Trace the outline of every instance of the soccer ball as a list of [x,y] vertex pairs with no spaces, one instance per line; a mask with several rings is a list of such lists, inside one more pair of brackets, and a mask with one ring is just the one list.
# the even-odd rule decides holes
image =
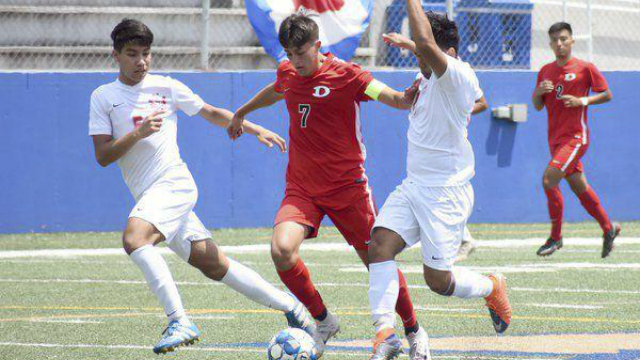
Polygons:
[[270,342],[267,350],[268,360],[317,360],[317,355],[315,343],[312,337],[302,329],[294,328],[287,328],[277,333]]

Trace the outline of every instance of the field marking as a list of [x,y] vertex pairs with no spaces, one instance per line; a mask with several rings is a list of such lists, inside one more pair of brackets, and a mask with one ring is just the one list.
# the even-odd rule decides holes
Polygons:
[[90,318],[111,318],[130,317],[134,317],[146,315],[150,315],[151,314],[135,313],[118,313],[116,314],[65,314],[61,315],[41,316],[34,316],[18,318],[0,318],[0,323],[5,322],[45,322],[59,320],[64,321],[65,319],[69,319],[76,320]]
[[[30,250],[20,250],[0,251],[0,259],[32,257],[67,257],[90,256],[102,256],[125,255],[123,248],[103,248],[101,249],[52,249]],[[485,240],[478,241],[478,247],[483,248],[502,248],[527,247],[538,246],[546,240],[540,238],[529,238],[525,239]],[[232,254],[261,253],[270,251],[270,244],[255,244],[253,245],[223,246],[220,247],[225,253]],[[319,251],[323,252],[340,251],[354,251],[347,243],[304,243],[301,248],[307,251]],[[587,238],[577,237],[563,239],[565,245],[570,246],[594,246],[601,247],[602,243],[601,238]],[[622,237],[616,239],[616,245],[635,244],[640,244],[640,238],[636,237]],[[162,254],[174,253],[166,247],[160,247],[159,250]],[[419,249],[419,244],[411,248],[412,249]]]
[[[87,284],[94,283],[137,285],[146,285],[146,282],[141,280],[112,280],[90,279],[0,279],[0,283],[4,282],[19,283],[83,283]],[[560,288],[540,288],[518,287],[510,287],[509,290],[519,292],[535,292],[552,293],[556,292],[573,293],[590,293],[628,295],[640,295],[640,291],[636,290],[620,290],[592,289],[584,288],[580,289]],[[368,288],[368,283],[325,283],[321,282],[314,285],[317,287],[355,287]],[[175,283],[179,286],[226,286],[222,283],[213,281],[201,282],[195,282],[179,281]],[[427,285],[408,285],[409,289],[430,290]]]
[[609,294],[632,295],[640,295],[640,291],[630,290],[616,290],[594,289],[580,289],[558,288],[537,288],[517,287],[513,287],[508,289],[511,291],[534,292],[546,292],[551,293],[555,292],[576,293],[598,293]]
[[603,309],[604,307],[600,305],[579,305],[565,304],[531,303],[526,303],[524,304],[518,304],[518,307],[526,306],[527,307],[550,308],[566,309],[589,310],[594,310]]
[[[94,349],[98,348],[107,349],[138,350],[146,350],[150,352],[152,348],[151,346],[135,345],[111,345],[89,344],[66,344],[44,343],[29,343],[7,342],[0,342],[0,346],[15,347],[31,347],[54,348],[81,348]],[[213,345],[207,347],[197,346],[185,347],[181,347],[175,352],[188,351],[213,352],[241,352],[266,353],[265,349],[253,347],[225,347],[221,344]],[[362,351],[356,352],[350,352],[332,351],[328,348],[325,354],[345,356],[362,356]],[[442,358],[453,358],[453,356],[443,356]],[[266,342],[264,346],[266,349]]]
[[[580,262],[559,263],[542,262],[538,263],[526,264],[495,266],[458,266],[461,268],[465,268],[471,271],[482,273],[503,273],[507,274],[514,273],[542,273],[557,272],[567,270],[577,271],[578,270],[588,271],[599,270],[618,270],[622,269],[631,270],[640,270],[640,263],[602,263]],[[406,274],[423,274],[423,265],[399,265],[400,269]],[[368,273],[367,269],[361,266],[350,266],[337,269],[339,272],[350,273]]]
[[105,322],[101,321],[89,320],[71,319],[67,320],[61,319],[60,320],[56,319],[32,319],[28,322],[43,323],[55,323],[76,324],[102,324]]
[[[151,351],[152,346],[136,345],[128,345],[124,344],[116,345],[86,344],[72,344],[38,343],[0,342],[0,346],[11,347],[55,348],[107,349],[128,350],[142,350]],[[177,349],[176,354],[185,351],[203,352],[258,353],[266,353],[265,349],[268,343],[259,343],[247,344],[244,347],[239,344],[231,344],[226,346],[223,344],[209,344],[206,343],[188,347],[181,347]],[[475,354],[469,355],[456,353],[452,354],[442,354],[432,355],[432,359],[468,359],[481,360],[485,359],[490,360],[504,359],[515,360],[557,360],[557,357],[552,358],[538,357],[532,358],[508,356]],[[334,346],[328,346],[324,353],[330,355],[361,357],[370,352],[370,346],[358,347],[346,347],[341,351],[334,348],[341,348],[332,344]],[[408,358],[408,355],[402,353],[401,358]]]
[[[564,317],[524,316],[514,315],[512,319],[523,320],[551,322],[603,323],[612,324],[640,324],[640,320],[616,319],[612,319],[588,317]],[[111,310],[118,311],[127,310],[134,311],[151,310],[161,312],[162,308],[137,308],[115,307],[69,307],[65,306],[57,307],[47,306],[43,307],[33,306],[0,306],[0,310]],[[282,314],[282,312],[269,309],[191,309],[186,311],[188,315],[197,314]],[[452,318],[468,318],[470,319],[487,318],[487,314],[460,314],[452,313],[447,311],[431,310],[417,310],[430,312],[429,316],[435,317]],[[145,314],[125,314],[83,315],[62,315],[70,318],[87,317],[109,317],[140,316]],[[370,316],[370,311],[341,310],[339,309],[334,312],[338,315]],[[24,321],[29,318],[9,319],[0,319],[0,322],[19,321]]]

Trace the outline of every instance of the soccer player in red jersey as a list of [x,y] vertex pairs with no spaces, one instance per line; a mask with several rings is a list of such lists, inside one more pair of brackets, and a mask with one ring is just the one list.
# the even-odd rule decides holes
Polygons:
[[[545,65],[540,71],[537,78],[537,85],[532,97],[533,104],[538,112],[546,106],[548,115],[548,139],[552,158],[543,176],[543,185],[548,201],[549,212],[552,225],[550,237],[536,253],[540,256],[548,256],[563,246],[561,232],[563,208],[563,198],[558,184],[564,177],[589,214],[596,219],[604,232],[603,239],[602,258],[607,257],[613,248],[613,243],[622,228],[616,223],[611,223],[596,194],[586,180],[581,159],[588,149],[589,143],[589,131],[587,125],[587,106],[605,103],[611,100],[612,96],[604,77],[593,64],[573,57],[571,52],[574,42],[571,25],[562,21],[551,26],[548,32],[550,37],[550,45],[556,55],[556,61]],[[590,90],[595,94],[589,96]]]
[[[362,139],[359,107],[361,102],[375,100],[397,108],[409,109],[414,94],[397,92],[378,81],[367,71],[354,64],[340,60],[329,53],[319,53],[320,46],[318,25],[309,17],[295,14],[284,20],[279,30],[279,39],[289,58],[278,66],[276,82],[265,87],[250,101],[238,109],[227,129],[231,138],[241,135],[242,122],[246,115],[257,109],[269,106],[284,98],[290,117],[290,142],[285,195],[275,219],[271,248],[272,258],[281,279],[290,291],[302,302],[317,321],[316,340],[320,355],[323,351],[325,342],[339,331],[338,318],[328,311],[320,295],[312,283],[309,272],[299,256],[299,247],[305,239],[316,237],[324,215],[330,218],[349,244],[353,246],[363,263],[368,266],[368,245],[371,230],[377,213],[364,169],[366,152]],[[407,338],[412,345],[427,341],[426,333],[417,323],[404,277],[399,273],[400,291],[396,309],[403,321]]]

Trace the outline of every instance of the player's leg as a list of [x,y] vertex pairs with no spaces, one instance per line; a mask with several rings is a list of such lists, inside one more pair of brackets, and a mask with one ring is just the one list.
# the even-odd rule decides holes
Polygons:
[[[350,245],[354,248],[364,265],[368,267],[369,263],[368,254],[368,245],[371,238],[371,231],[377,215],[377,211],[369,188],[366,184],[361,187],[355,187],[337,194],[332,201],[326,201],[332,206],[324,209],[337,228]],[[404,275],[398,269],[399,283],[400,287],[398,299],[396,305],[396,311],[402,320],[407,338],[415,340],[416,336],[420,329],[417,320]],[[352,203],[344,208],[344,203],[348,201]]]
[[304,239],[316,237],[324,212],[308,197],[300,191],[287,189],[287,192],[276,217],[271,244],[271,256],[279,276],[288,289],[303,303],[317,323],[314,339],[316,343],[319,357],[323,354],[325,342],[339,331],[338,318],[327,310],[322,298],[312,282],[310,274],[299,254],[299,249]]
[[613,248],[613,242],[620,232],[621,228],[619,224],[611,222],[606,212],[602,206],[599,198],[593,189],[588,183],[583,171],[581,162],[578,162],[574,169],[567,175],[566,179],[572,190],[578,197],[582,205],[585,209],[599,224],[603,232],[603,240],[602,257],[607,257]]
[[168,318],[169,322],[182,320],[186,318],[185,311],[179,294],[171,273],[164,259],[157,250],[154,245],[164,240],[164,235],[157,230],[155,226],[147,221],[140,218],[133,217],[128,219],[126,227],[123,236],[123,245],[125,250],[129,255],[131,259],[138,267],[142,272],[149,287],[161,304]]
[[[161,241],[171,241],[186,219],[197,200],[197,191],[189,172],[183,174],[177,173],[156,184],[145,192],[131,212],[123,237],[123,243],[125,250],[143,273],[147,283],[163,307],[169,323],[163,334],[161,341],[154,347],[154,352],[159,353],[171,351],[176,347],[194,342],[199,336],[199,331],[187,317],[175,283],[166,262],[158,252],[154,245]],[[172,191],[176,189],[181,191]]]
[[[318,357],[322,356],[326,342],[340,331],[340,327],[337,316],[329,312],[324,303],[322,298],[313,283],[309,272],[299,255],[299,248],[304,239],[311,235],[315,236],[318,233],[308,226],[292,221],[285,221],[277,224],[274,229],[271,246],[271,254],[279,276],[288,289],[302,302],[316,321],[316,326],[313,336],[316,345]],[[316,227],[321,223],[318,219]]]
[[420,225],[420,239],[422,246],[423,265],[425,282],[433,292],[443,296],[453,296],[464,299],[475,298],[484,298],[490,311],[496,333],[503,333],[507,328],[511,319],[511,309],[506,292],[506,284],[503,276],[499,274],[487,276],[482,275],[467,269],[453,266],[459,245],[462,238],[467,219],[470,215],[473,205],[473,190],[470,184],[457,187],[421,187],[415,186],[410,189],[415,212],[417,220]]
[[537,251],[537,255],[542,256],[549,256],[562,247],[563,197],[559,187],[560,181],[564,178],[565,174],[563,169],[570,157],[572,148],[565,146],[559,146],[552,149],[552,158],[543,175],[543,187],[547,200],[549,215],[551,223],[551,232],[549,237],[545,243]]
[[[371,242],[368,249],[369,269],[369,301],[372,314],[372,318],[376,331],[372,359],[384,359],[393,357],[400,353],[402,345],[395,331],[395,317],[394,310],[396,310],[400,292],[400,274],[394,257],[403,250],[405,246],[414,244],[419,241],[419,227],[407,199],[400,186],[389,197],[375,223]],[[422,359],[429,358],[428,337],[422,328],[419,332],[420,341],[412,341],[411,348],[411,359]]]
[[313,335],[313,323],[307,315],[302,304],[286,293],[276,288],[253,270],[232,259],[228,258],[211,239],[211,235],[194,212],[190,212],[188,221],[173,240],[169,243],[169,247],[187,262],[201,271],[204,275],[213,280],[221,282],[250,299],[265,306],[284,312],[291,327],[301,328]]

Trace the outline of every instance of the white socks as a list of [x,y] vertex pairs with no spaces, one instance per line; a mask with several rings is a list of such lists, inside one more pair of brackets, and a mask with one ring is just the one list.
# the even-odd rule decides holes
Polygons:
[[140,268],[143,273],[147,283],[151,290],[157,297],[164,309],[165,314],[169,317],[170,322],[174,320],[182,321],[186,320],[185,313],[181,299],[170,271],[164,259],[152,245],[146,245],[137,249],[130,254],[132,261]]
[[267,307],[286,312],[293,310],[294,306],[294,298],[286,293],[276,288],[251,269],[237,262],[232,259],[228,258],[229,263],[229,267],[227,272],[221,281],[223,283],[252,300]]
[[395,309],[397,300],[399,293],[399,282],[398,269],[394,260],[383,262],[370,264],[369,269],[369,301],[372,314],[372,319],[377,332],[385,328],[395,328]]
[[452,271],[455,282],[455,287],[452,295],[457,297],[466,299],[469,298],[479,298],[489,296],[493,289],[493,282],[488,277],[471,271],[465,268],[453,267]]

